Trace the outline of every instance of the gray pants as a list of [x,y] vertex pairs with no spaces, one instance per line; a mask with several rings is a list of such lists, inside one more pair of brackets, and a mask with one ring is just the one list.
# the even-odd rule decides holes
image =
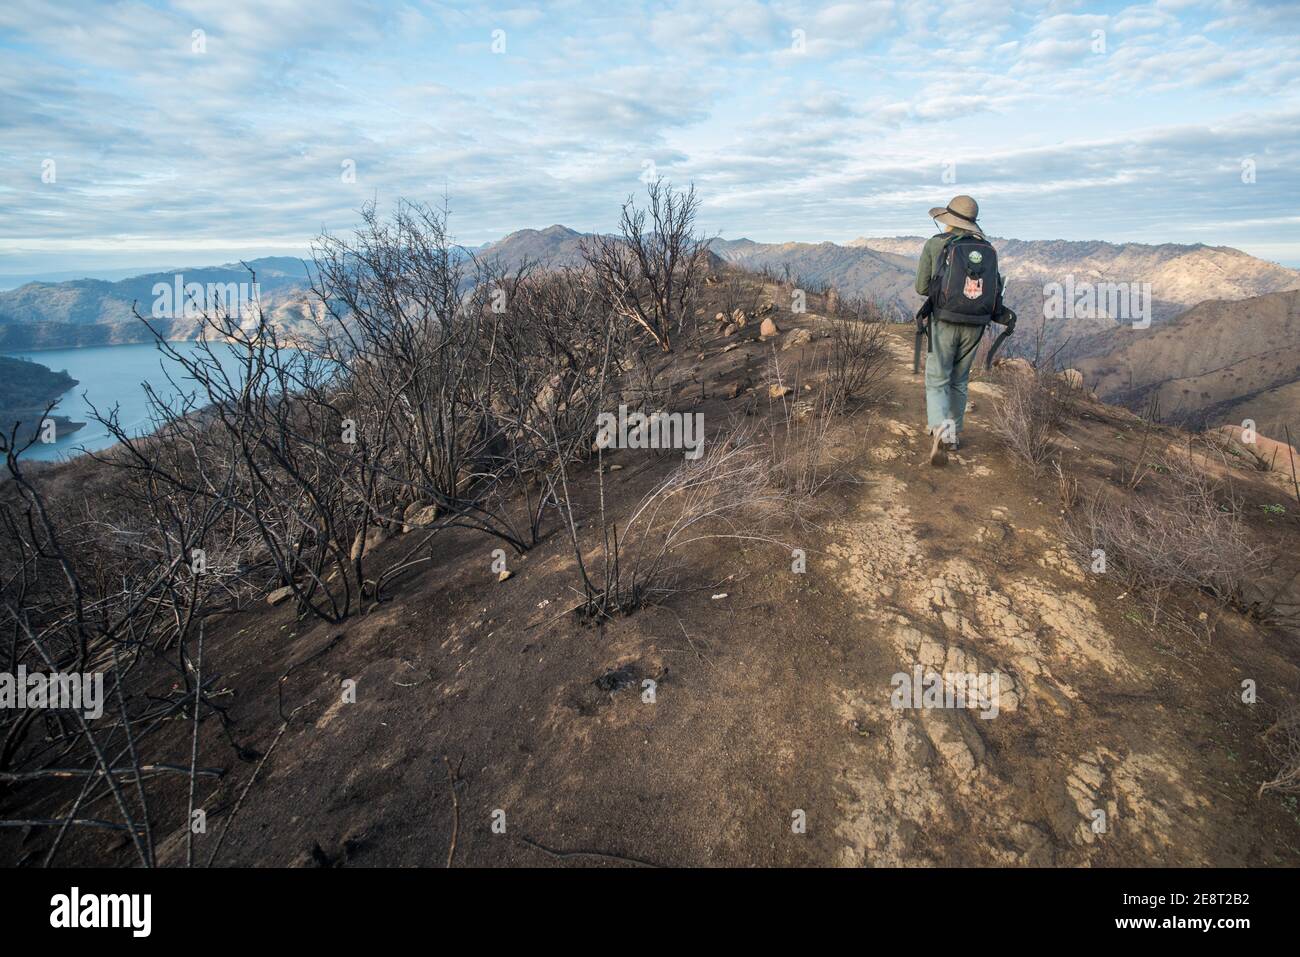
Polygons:
[[931,323],[931,346],[926,358],[925,375],[927,414],[927,425],[931,431],[942,430],[946,421],[952,421],[952,438],[956,437],[963,427],[968,390],[968,379],[984,329],[983,325],[956,324],[932,318]]

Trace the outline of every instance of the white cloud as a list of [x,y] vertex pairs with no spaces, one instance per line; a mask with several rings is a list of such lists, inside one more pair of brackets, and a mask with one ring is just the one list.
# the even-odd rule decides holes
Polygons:
[[[1002,232],[1051,234],[1054,221],[1040,200],[1051,195],[1055,208],[1087,207],[1086,225],[1102,238],[1129,239],[1135,229],[1232,233],[1265,243],[1280,229],[1271,211],[1298,193],[1296,133],[1283,122],[1300,112],[1300,65],[1293,53],[1300,20],[1285,8],[1239,2],[1137,3],[1108,14],[1083,13],[1074,5],[947,0],[836,2],[709,0],[633,4],[384,3],[379,0],[191,0],[53,4],[11,0],[0,8],[0,95],[5,103],[0,151],[0,209],[6,257],[136,247],[154,263],[163,249],[283,248],[324,228],[347,228],[364,200],[451,198],[462,240],[477,243],[518,227],[556,222],[607,229],[648,162],[676,181],[696,180],[713,228],[769,238],[850,237],[898,223],[924,229],[923,210],[952,190],[939,179],[943,162],[956,159],[963,186],[982,190]],[[1246,154],[1257,157],[1260,175],[1253,191],[1239,190],[1235,169]],[[507,53],[491,53],[491,29],[507,30]],[[57,183],[40,182],[44,159],[56,160]],[[1093,30],[1106,30],[1107,51],[1092,53]],[[191,52],[193,29],[205,30],[206,52]],[[355,184],[339,175],[346,159],[356,162]],[[793,30],[805,31],[805,51],[792,49]]]

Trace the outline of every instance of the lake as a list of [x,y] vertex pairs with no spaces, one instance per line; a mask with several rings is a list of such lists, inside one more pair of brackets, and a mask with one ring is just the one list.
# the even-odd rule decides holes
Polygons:
[[[169,383],[163,371],[165,363],[182,392],[192,392],[197,387],[192,379],[182,378],[179,365],[162,354],[153,342],[108,346],[4,353],[10,355],[30,359],[56,371],[64,370],[79,383],[60,398],[55,414],[86,423],[84,427],[50,444],[35,443],[22,455],[25,460],[60,460],[79,454],[81,450],[99,451],[115,443],[107,430],[92,418],[89,402],[106,414],[117,404],[121,426],[136,435],[153,429],[142,383],[148,382],[164,398],[174,398],[179,391]],[[199,349],[196,342],[173,342],[172,347],[184,356]],[[228,350],[214,345],[214,354],[223,360]],[[230,369],[236,369],[232,354]]]

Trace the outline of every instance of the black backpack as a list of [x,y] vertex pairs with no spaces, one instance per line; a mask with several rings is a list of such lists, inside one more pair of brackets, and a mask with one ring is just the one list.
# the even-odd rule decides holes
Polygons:
[[987,240],[975,235],[956,235],[946,243],[937,260],[929,289],[933,307],[933,316],[944,321],[963,324],[985,325],[1000,313],[1002,285],[996,251]]

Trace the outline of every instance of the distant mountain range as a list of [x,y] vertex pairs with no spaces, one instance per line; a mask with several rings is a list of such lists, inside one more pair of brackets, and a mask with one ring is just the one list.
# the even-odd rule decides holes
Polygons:
[[146,273],[164,272],[169,270],[161,267],[142,268],[137,266],[132,268],[54,271],[35,273],[0,273],[0,291],[12,289],[35,282],[54,283],[85,279],[99,279],[109,281],[129,278]]
[[[1161,322],[1206,299],[1241,299],[1300,287],[1300,271],[1260,260],[1234,248],[1175,244],[1155,245],[1065,241],[1030,241],[990,238],[998,251],[1000,267],[1008,281],[1009,297],[1026,301],[1025,290],[1014,288],[1027,284],[1041,301],[1044,284],[1063,283],[1068,274],[1076,286],[1083,283],[1151,283],[1153,322]],[[900,237],[892,238],[859,238],[848,245],[903,256],[915,264],[925,237]],[[1023,311],[1030,314],[1036,311],[1031,305]]]
[[[1021,320],[1007,352],[1025,354],[1041,348],[1086,371],[1103,397],[1138,407],[1158,392],[1164,412],[1188,419],[1232,417],[1246,400],[1268,421],[1281,421],[1300,408],[1300,378],[1292,351],[1298,339],[1294,319],[1296,297],[1285,294],[1300,289],[1300,273],[1223,246],[1019,240],[994,238],[1007,283],[1006,299]],[[156,287],[174,285],[176,272],[158,272],[112,282],[87,279],[55,283],[32,283],[0,293],[0,351],[145,341],[149,336],[130,311],[135,302],[143,315],[151,314]],[[844,294],[872,298],[908,317],[922,302],[914,290],[916,261],[926,237],[863,237],[848,243],[760,243],[745,239],[710,241],[711,252],[722,260],[753,271],[768,268],[806,282],[833,285]],[[580,265],[582,233],[559,224],[542,229],[525,229],[462,253],[512,268],[526,261],[545,267]],[[311,308],[307,267],[300,259],[269,257],[253,261],[262,307],[287,334],[306,327]],[[1056,315],[1047,304],[1052,283],[1076,292],[1088,284],[1133,284],[1149,294],[1150,329],[1139,329],[1102,296],[1095,309]],[[179,270],[186,283],[240,283],[250,279],[242,265],[228,265]],[[194,338],[199,330],[194,320],[164,319],[157,322],[172,339]]]
[[306,295],[309,287],[307,268],[301,260],[287,257],[268,257],[250,261],[253,275],[239,263],[146,274],[115,281],[84,279],[54,283],[37,282],[0,292],[0,350],[20,350],[101,345],[146,341],[151,336],[133,314],[133,307],[143,316],[151,318],[161,289],[169,304],[156,324],[171,339],[190,339],[198,337],[199,322],[182,318],[184,294],[176,296],[177,283],[239,288],[242,283],[250,293],[254,277],[263,307],[281,326],[290,327],[308,316]]
[[508,268],[517,266],[526,261],[552,266],[576,266],[582,263],[580,244],[585,234],[559,224],[540,229],[523,229],[512,233],[501,239],[478,248],[474,253],[481,259],[496,262]]
[[[1279,436],[1285,423],[1300,431],[1300,326],[1296,320],[1300,272],[1252,257],[1234,248],[1196,245],[1014,240],[993,238],[1007,283],[1006,300],[1020,318],[1007,353],[1057,352],[1057,360],[1078,366],[1102,397],[1140,410],[1158,393],[1162,415],[1192,424],[1234,422],[1253,417],[1261,434]],[[843,293],[870,297],[910,317],[922,302],[914,290],[917,259],[926,236],[859,238],[849,243],[760,243],[745,239],[711,241],[710,249],[723,260],[754,271],[768,267],[797,279],[833,285]],[[1076,291],[1088,284],[1150,284],[1150,329],[1134,328],[1132,317],[1112,315],[1104,296],[1093,315],[1045,317],[1045,286],[1067,283]],[[580,232],[556,224],[543,230],[524,229],[480,249],[477,254],[511,266],[527,260],[558,265],[580,264]]]

